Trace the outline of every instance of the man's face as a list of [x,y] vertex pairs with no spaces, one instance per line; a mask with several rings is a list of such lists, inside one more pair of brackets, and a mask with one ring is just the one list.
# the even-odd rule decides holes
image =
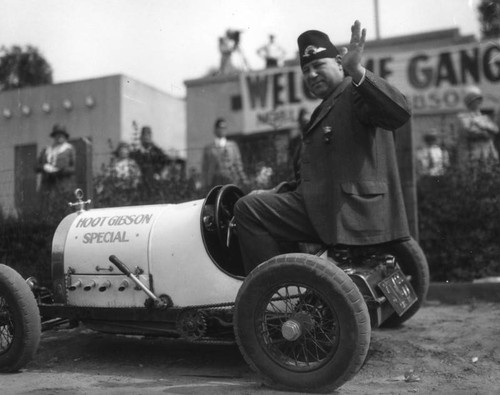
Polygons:
[[150,132],[143,132],[141,135],[141,141],[144,146],[146,146],[152,143],[152,136]]
[[66,134],[61,133],[57,133],[53,138],[54,139],[54,143],[57,145],[63,144],[67,139],[65,135]]
[[215,127],[215,129],[214,133],[217,138],[220,138],[225,137],[226,133],[226,124],[224,123],[222,123]]
[[478,111],[480,108],[483,101],[483,99],[482,98],[478,98],[470,102],[467,106],[471,111]]
[[342,69],[340,56],[336,58],[328,58],[318,59],[305,64],[302,68],[304,79],[311,92],[317,97],[323,99],[329,96],[338,85],[343,81],[344,77],[343,69]]

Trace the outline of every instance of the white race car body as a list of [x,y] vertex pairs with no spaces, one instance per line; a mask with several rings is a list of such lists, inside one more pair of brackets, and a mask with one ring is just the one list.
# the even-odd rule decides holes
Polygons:
[[[114,254],[129,267],[145,285],[157,295],[168,295],[174,305],[179,307],[234,302],[243,279],[228,274],[219,268],[207,253],[202,234],[201,213],[204,199],[180,204],[153,205],[97,209],[71,214],[57,230],[53,247],[53,251],[63,251],[64,272],[66,276],[66,299],[68,305],[95,307],[143,307],[148,296],[111,264],[109,257]],[[64,246],[55,244],[63,242]]]

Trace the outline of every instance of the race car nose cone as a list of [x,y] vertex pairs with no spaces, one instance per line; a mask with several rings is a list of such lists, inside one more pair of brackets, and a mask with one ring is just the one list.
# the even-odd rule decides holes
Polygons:
[[301,327],[299,323],[293,320],[288,320],[283,324],[282,329],[282,334],[285,339],[289,341],[294,341],[298,339],[301,335],[302,333]]

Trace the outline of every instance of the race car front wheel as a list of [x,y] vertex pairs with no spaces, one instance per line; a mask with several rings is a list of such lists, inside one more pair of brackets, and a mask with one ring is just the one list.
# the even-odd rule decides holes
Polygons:
[[0,264],[0,372],[15,372],[22,368],[32,359],[38,347],[41,331],[41,325],[39,311],[33,293],[22,277],[14,270],[6,265]]
[[339,387],[355,375],[362,366],[369,348],[371,330],[368,310],[361,293],[349,277],[340,269],[328,261],[308,254],[286,254],[270,259],[253,270],[245,280],[237,295],[234,320],[234,328],[237,343],[247,363],[273,387],[304,391],[331,390]]

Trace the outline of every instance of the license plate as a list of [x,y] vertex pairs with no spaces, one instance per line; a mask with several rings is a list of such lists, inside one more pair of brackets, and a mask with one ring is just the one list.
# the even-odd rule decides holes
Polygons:
[[391,305],[399,316],[403,315],[418,299],[411,285],[400,270],[397,270],[388,277],[381,281],[378,285],[381,290]]

